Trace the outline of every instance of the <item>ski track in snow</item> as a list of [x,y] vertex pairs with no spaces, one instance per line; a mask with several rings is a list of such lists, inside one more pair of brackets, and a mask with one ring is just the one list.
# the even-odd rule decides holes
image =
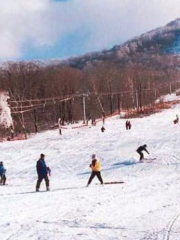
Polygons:
[[[0,186],[0,240],[55,240],[59,239],[66,240],[90,240],[94,239],[103,240],[180,240],[180,230],[180,150],[180,124],[174,125],[172,120],[179,112],[180,104],[170,109],[145,118],[132,119],[132,128],[129,132],[125,130],[125,120],[114,117],[105,122],[106,132],[100,133],[101,123],[94,127],[88,128],[64,130],[62,136],[58,136],[58,130],[40,133],[36,136],[25,141],[5,142],[0,144],[1,155],[0,160],[4,162],[7,172],[8,186]],[[37,177],[35,166],[40,152],[46,153],[46,163],[52,168],[52,175],[50,179],[51,191],[45,192],[44,182],[41,187],[41,193],[34,192]],[[124,181],[124,184],[99,186],[95,184],[99,182],[95,178],[90,187],[86,188],[87,181],[90,175],[89,164],[92,153],[96,153],[100,160],[103,169],[102,174],[104,181]],[[139,157],[136,152],[137,146],[147,143],[150,156],[144,155],[148,159],[139,164]]]
[[178,229],[177,227],[176,231],[173,231],[173,235],[171,238],[172,231],[175,224],[180,216],[180,212],[178,212],[178,215],[177,213],[169,223],[167,229],[164,239],[165,240],[169,240],[173,239],[173,240],[177,239],[178,240],[180,235],[180,226],[178,223]]

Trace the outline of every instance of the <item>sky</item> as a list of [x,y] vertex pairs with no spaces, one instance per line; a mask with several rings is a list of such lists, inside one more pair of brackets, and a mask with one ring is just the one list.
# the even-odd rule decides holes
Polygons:
[[180,17],[180,5],[179,0],[97,0],[0,0],[0,61],[42,60],[61,59],[73,56],[81,55],[88,52],[97,51],[111,48],[145,32],[167,24],[167,23]]

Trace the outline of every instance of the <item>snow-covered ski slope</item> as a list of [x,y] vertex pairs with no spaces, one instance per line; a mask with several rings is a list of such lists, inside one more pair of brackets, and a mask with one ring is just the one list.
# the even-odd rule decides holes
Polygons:
[[[180,114],[180,104],[171,109],[143,118],[131,120],[133,128],[129,131],[125,131],[125,121],[116,116],[106,121],[105,125],[106,131],[101,133],[101,123],[94,127],[88,128],[64,130],[62,136],[58,136],[58,130],[45,132],[25,141],[5,142],[0,144],[0,160],[3,161],[7,170],[8,186],[0,186],[0,240],[91,240],[95,239],[102,240],[180,240],[180,124],[173,125],[176,114]],[[34,193],[37,175],[35,165],[40,153],[45,153],[47,165],[51,167],[52,171],[50,192],[45,192],[44,182],[41,186],[42,193]],[[102,174],[104,181],[124,181],[124,184],[99,186],[95,184],[99,181],[94,179],[89,188],[85,187],[90,174],[89,165],[93,152],[99,156],[103,169]],[[143,163],[138,163],[137,146],[147,144],[150,155],[146,158],[157,158]]]

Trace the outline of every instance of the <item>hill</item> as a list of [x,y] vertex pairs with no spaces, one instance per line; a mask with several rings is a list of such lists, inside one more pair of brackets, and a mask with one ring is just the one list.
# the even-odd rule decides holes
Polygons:
[[[141,63],[153,66],[155,66],[156,58],[158,55],[162,56],[169,55],[175,55],[177,57],[175,59],[179,61],[179,57],[180,49],[180,19],[175,20],[169,23],[165,26],[151,31],[143,34],[140,36],[132,39],[124,43],[125,44],[115,46],[111,49],[98,52],[90,53],[77,57],[68,59],[59,63],[62,64],[81,69],[85,67],[86,65],[90,64],[94,64],[100,61],[110,61],[123,64]],[[56,60],[54,63],[57,64]]]
[[[100,130],[101,124],[90,128],[72,129],[64,130],[63,135],[59,136],[57,130],[40,133],[34,137],[25,141],[5,142],[0,144],[1,158],[7,170],[8,186],[1,186],[0,209],[1,214],[0,229],[1,240],[31,240],[55,240],[60,239],[64,240],[75,239],[83,240],[94,239],[106,240],[115,239],[127,240],[154,239],[164,240],[170,239],[179,240],[179,199],[180,195],[179,180],[180,169],[179,160],[180,152],[179,148],[180,142],[179,136],[180,124],[174,125],[173,120],[179,112],[179,104],[171,109],[140,119],[132,119],[132,128],[129,132],[125,130],[125,121],[116,116],[106,121],[105,125],[106,131],[102,134]],[[45,153],[47,164],[52,168],[52,175],[50,180],[51,192],[42,192],[45,188],[43,183],[41,187],[41,193],[34,193],[36,180],[36,162],[41,152]],[[102,165],[102,174],[104,181],[115,181],[122,180],[126,183],[119,185],[105,185],[104,187],[97,185],[98,181],[94,180],[89,188],[85,187],[90,174],[89,165],[93,152],[99,157]],[[150,154],[143,163],[138,163],[137,147],[146,143]]]

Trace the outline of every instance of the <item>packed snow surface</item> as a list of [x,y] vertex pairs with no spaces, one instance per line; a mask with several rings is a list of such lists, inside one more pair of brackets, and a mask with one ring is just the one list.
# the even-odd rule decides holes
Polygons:
[[[171,109],[147,117],[131,120],[132,130],[125,130],[125,121],[116,116],[106,121],[105,126],[106,130],[103,134],[100,130],[101,122],[93,127],[63,130],[63,136],[58,135],[58,129],[41,133],[27,140],[1,143],[0,148],[1,153],[0,160],[4,162],[7,172],[8,186],[0,186],[0,240],[90,240],[94,239],[103,240],[180,240],[180,124],[173,124],[176,115],[180,113],[180,104]],[[37,178],[35,166],[40,154],[44,152],[46,162],[53,172],[50,181],[51,191],[46,193],[43,181],[39,194],[34,191]],[[124,181],[124,184],[110,185],[101,186],[96,178],[87,189],[86,185],[90,174],[89,164],[94,153],[99,157],[103,169],[102,174],[104,181]],[[138,155],[136,151],[137,147],[146,143],[150,154],[146,156],[147,160],[140,164]]]

